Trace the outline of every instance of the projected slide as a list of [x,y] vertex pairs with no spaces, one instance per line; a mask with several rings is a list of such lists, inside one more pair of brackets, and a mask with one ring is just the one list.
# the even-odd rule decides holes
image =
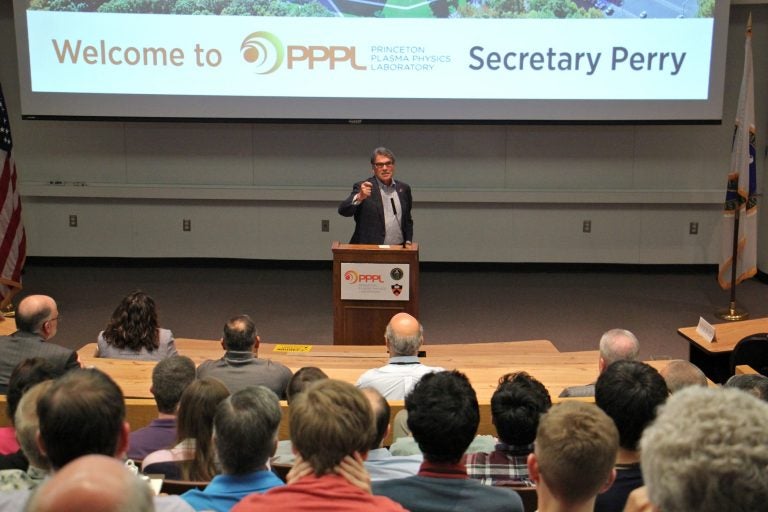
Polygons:
[[[264,99],[256,109],[237,110],[250,116],[298,118],[462,119],[516,119],[515,108],[498,101],[691,101],[710,104],[713,86],[712,73],[715,26],[714,1],[702,0],[401,0],[84,0],[15,0],[21,2],[20,61],[28,62],[29,98],[41,94],[129,95],[140,102],[142,96],[155,97],[244,98]],[[310,99],[277,116],[267,99]],[[382,101],[423,100],[424,113],[412,104],[381,110]],[[160,114],[171,117],[202,117],[193,110]],[[239,117],[223,111],[211,117]],[[131,115],[117,109],[111,116]],[[138,116],[146,115],[139,103]]]

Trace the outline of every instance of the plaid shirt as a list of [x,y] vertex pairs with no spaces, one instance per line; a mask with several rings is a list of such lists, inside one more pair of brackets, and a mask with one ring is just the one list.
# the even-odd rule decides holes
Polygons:
[[467,473],[470,478],[479,480],[482,484],[492,486],[533,486],[534,484],[529,478],[527,463],[528,456],[533,450],[533,445],[523,446],[511,446],[499,442],[492,453],[477,453],[467,454],[465,462]]

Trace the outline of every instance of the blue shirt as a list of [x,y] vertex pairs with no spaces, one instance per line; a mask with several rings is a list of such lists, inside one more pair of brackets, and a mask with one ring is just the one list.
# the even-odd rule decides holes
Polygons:
[[273,472],[266,470],[262,470],[244,475],[216,475],[203,491],[195,489],[184,493],[180,496],[196,510],[212,510],[222,512],[227,512],[244,497],[254,493],[262,493],[272,488],[285,485]]

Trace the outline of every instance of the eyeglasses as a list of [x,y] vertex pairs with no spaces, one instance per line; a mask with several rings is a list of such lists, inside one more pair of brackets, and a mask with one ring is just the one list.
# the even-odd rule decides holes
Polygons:
[[394,161],[388,161],[384,162],[377,162],[373,164],[374,167],[378,169],[383,169],[381,168],[389,167],[394,165]]
[[61,320],[62,316],[60,313],[57,317],[51,318],[46,321],[46,322],[50,322],[57,321]]

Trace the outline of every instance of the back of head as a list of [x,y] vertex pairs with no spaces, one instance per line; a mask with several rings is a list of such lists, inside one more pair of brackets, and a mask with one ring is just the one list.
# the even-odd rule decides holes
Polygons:
[[229,396],[229,391],[225,385],[217,379],[210,377],[206,377],[192,381],[183,392],[180,400],[177,417],[177,441],[188,439],[195,439],[195,457],[189,464],[182,464],[182,475],[184,479],[204,481],[210,480],[215,473],[215,460],[212,440],[214,416],[220,403]]
[[523,446],[533,444],[540,417],[551,407],[551,397],[543,384],[525,372],[517,372],[504,375],[499,380],[499,384],[491,399],[491,409],[493,421],[500,440],[508,445],[515,446]]
[[97,369],[80,369],[68,372],[57,380],[40,399],[37,406],[40,434],[47,455],[54,469],[60,468],[72,460],[87,454],[100,454],[112,457],[116,457],[125,417],[125,405],[123,395],[119,387],[109,376]]
[[302,392],[313,383],[318,380],[328,379],[328,375],[319,368],[315,367],[301,367],[290,379],[286,389],[287,402],[290,404],[292,402],[296,395]]
[[551,408],[540,421],[535,444],[535,452],[541,477],[554,496],[562,503],[571,504],[582,503],[594,497],[608,482],[612,473],[618,448],[618,433],[612,420],[601,410],[593,404],[574,401],[567,401]]
[[764,510],[768,495],[768,404],[739,390],[725,388],[713,389],[698,387],[688,387],[672,395],[660,410],[657,419],[644,431],[641,442],[641,460],[643,476],[651,502],[665,512],[708,512]]
[[369,401],[371,405],[373,413],[376,435],[369,449],[376,449],[380,447],[389,430],[389,424],[391,417],[391,409],[387,401],[379,391],[373,388],[362,388],[361,390]]
[[174,414],[179,403],[182,393],[191,382],[195,380],[196,374],[195,364],[189,357],[177,355],[160,360],[153,369],[152,376],[152,392],[158,408],[161,413]]
[[657,370],[647,364],[637,361],[618,361],[607,367],[599,376],[595,388],[595,402],[615,422],[620,438],[620,446],[627,450],[637,450],[639,441],[644,429],[655,417],[657,408],[664,402],[669,394],[666,383]]
[[14,420],[16,431],[16,437],[23,452],[29,461],[30,465],[40,469],[49,470],[50,464],[47,457],[41,453],[37,441],[37,435],[39,427],[39,423],[37,413],[37,405],[42,395],[53,385],[53,381],[47,380],[35,385],[28,389],[19,402]]
[[21,300],[17,307],[15,318],[16,325],[18,330],[23,332],[40,334],[44,323],[49,320],[56,307],[56,305],[52,298],[44,295],[31,295]]
[[281,411],[278,397],[270,390],[262,385],[257,387],[248,387],[230,396],[220,403],[215,414],[214,425],[216,450],[224,473],[235,475],[244,475],[266,467],[267,460],[273,454],[277,440],[277,432],[281,418]]
[[43,381],[55,378],[61,375],[47,359],[39,357],[26,359],[18,364],[13,370],[9,378],[7,394],[7,405],[8,417],[13,421],[19,401],[24,393],[34,385]]
[[623,329],[611,329],[602,335],[599,348],[600,356],[603,360],[606,367],[615,362],[621,360],[636,360],[639,355],[639,343],[635,335],[630,331]]
[[104,330],[103,337],[111,344],[119,348],[127,348],[138,352],[143,348],[151,352],[159,346],[158,319],[154,300],[144,292],[136,291],[124,297],[114,311],[110,320]]
[[399,313],[394,315],[388,324],[385,333],[385,338],[390,351],[390,356],[412,356],[417,355],[423,340],[423,328],[416,318],[406,313]]
[[95,512],[150,512],[154,510],[153,498],[149,485],[127,470],[121,462],[113,458],[99,455],[89,455],[77,459],[59,471],[41,485],[31,498],[25,509],[29,512],[78,512],[82,511]]
[[707,386],[708,384],[706,375],[696,366],[688,361],[684,360],[671,360],[660,372],[667,384],[670,393],[674,393],[690,385]]
[[366,454],[375,435],[372,410],[369,402],[359,389],[348,383],[331,379],[317,381],[296,397],[290,408],[290,434],[293,445],[303,459],[309,462],[317,476],[329,473],[345,456],[357,453]]
[[743,390],[748,392],[760,399],[764,401],[768,401],[768,377],[760,374],[747,374],[745,375],[737,375],[731,376],[725,384],[726,387],[731,387]]
[[442,463],[455,463],[459,461],[475,436],[479,423],[479,409],[476,394],[467,377],[458,371],[445,371],[427,374],[422,377],[405,400],[405,406],[408,413],[407,424],[427,461]]
[[226,350],[239,351],[249,351],[253,349],[255,342],[255,338],[258,334],[254,323],[248,315],[238,315],[229,319],[225,325],[223,331],[223,342]]

